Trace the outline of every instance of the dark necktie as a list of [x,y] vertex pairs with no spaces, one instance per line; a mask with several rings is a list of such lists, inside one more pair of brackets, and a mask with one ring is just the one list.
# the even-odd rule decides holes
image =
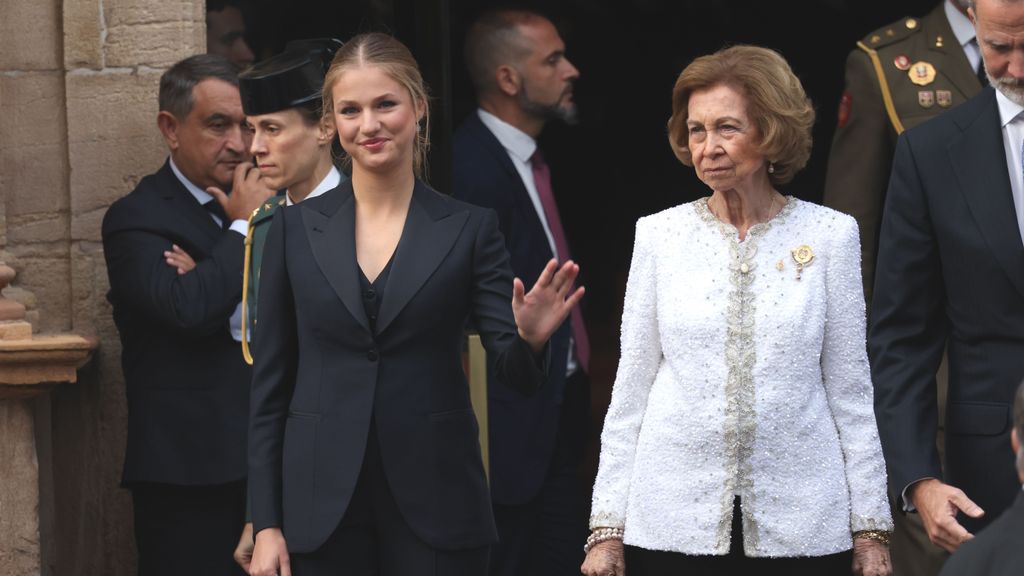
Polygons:
[[[542,156],[538,148],[530,159],[531,166],[536,187],[548,226],[553,237],[557,252],[556,256],[560,264],[568,260],[570,256],[568,245],[561,222],[551,185],[549,168]],[[584,372],[589,372],[589,366],[590,352],[589,341],[579,304],[572,309],[570,316],[570,320],[575,346],[576,357]]]
[[225,211],[219,202],[214,198],[203,204],[203,206],[206,210],[218,218],[220,222],[219,225],[223,228],[229,226],[230,222]]

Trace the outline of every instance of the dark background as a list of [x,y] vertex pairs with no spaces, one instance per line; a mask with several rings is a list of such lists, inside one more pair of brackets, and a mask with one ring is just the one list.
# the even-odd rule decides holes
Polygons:
[[[690,60],[729,44],[746,43],[775,48],[789,61],[815,106],[814,149],[808,167],[781,191],[817,203],[821,199],[827,159],[843,83],[845,60],[857,41],[878,28],[905,16],[921,16],[937,4],[937,0],[793,0],[719,0],[704,2],[684,0],[553,0],[513,4],[543,13],[557,24],[567,45],[567,56],[582,72],[574,93],[581,117],[577,127],[550,123],[539,139],[553,170],[554,189],[576,259],[581,263],[587,289],[587,309],[594,352],[592,371],[595,424],[603,419],[618,356],[618,325],[636,218],[709,194],[691,170],[678,162],[667,144],[665,125],[671,112],[671,90],[676,77]],[[474,107],[474,97],[462,63],[462,38],[469,23],[480,10],[509,2],[454,0],[293,0],[286,2],[254,0],[246,6],[251,42],[259,60],[280,50],[288,39],[330,35],[344,40],[361,31],[390,31],[410,47],[421,67],[432,94],[433,143],[430,184],[442,191],[450,190],[451,131]],[[596,437],[589,456],[592,470],[596,465]]]

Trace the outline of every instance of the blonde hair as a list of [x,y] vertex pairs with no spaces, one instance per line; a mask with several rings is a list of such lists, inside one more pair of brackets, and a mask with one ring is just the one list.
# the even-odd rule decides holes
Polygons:
[[[414,172],[417,178],[426,179],[427,164],[426,159],[430,144],[429,139],[430,125],[429,98],[426,87],[416,61],[406,46],[390,35],[381,33],[368,33],[355,36],[341,47],[334,56],[324,80],[323,91],[323,114],[333,119],[334,110],[332,93],[334,84],[341,78],[344,73],[354,68],[365,66],[378,67],[393,80],[407,90],[415,105],[421,109],[423,115],[413,143]],[[351,162],[351,158],[347,156],[341,159],[342,164],[347,167]]]
[[757,46],[737,45],[694,59],[682,72],[675,83],[672,96],[672,115],[668,122],[668,138],[674,153],[684,165],[693,166],[692,154],[688,147],[688,101],[694,92],[722,85],[734,88],[746,97],[748,106],[747,114],[757,126],[760,137],[758,148],[762,156],[774,165],[774,172],[767,174],[773,184],[786,184],[805,166],[811,153],[814,110],[799,80],[783,57],[775,51]]

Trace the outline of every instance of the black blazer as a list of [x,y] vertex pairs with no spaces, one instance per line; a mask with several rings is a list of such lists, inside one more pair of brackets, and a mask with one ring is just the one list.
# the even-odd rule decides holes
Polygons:
[[981,528],[1009,506],[1020,489],[1009,444],[1012,400],[1024,373],[1024,250],[1013,204],[994,89],[988,88],[967,102],[933,120],[907,131],[899,139],[883,217],[869,340],[877,419],[892,487],[898,493],[910,483],[924,477],[943,478],[935,443],[937,418],[935,374],[948,339],[949,381],[946,421],[946,481],[960,488],[987,512],[982,521],[963,521],[969,530]]
[[966,542],[945,562],[939,576],[1019,576],[1024,566],[1024,497],[1018,486],[1018,493],[1012,506],[973,539]]
[[[529,398],[501,386],[488,386],[489,412],[490,481],[493,501],[506,505],[520,505],[532,499],[540,492],[551,461],[562,414],[575,416],[563,429],[571,431],[567,453],[583,455],[589,408],[588,390],[566,390],[566,368],[572,325],[567,319],[550,340],[551,355],[548,374],[548,386]],[[531,201],[520,176],[504,148],[473,110],[455,133],[453,187],[455,197],[496,211],[513,271],[529,289],[553,254],[538,214]],[[489,379],[494,377],[493,363],[489,370]],[[563,401],[571,404],[563,413]]]
[[406,522],[430,546],[445,549],[474,548],[497,540],[462,358],[463,327],[472,315],[487,351],[499,358],[501,380],[526,393],[542,383],[544,366],[517,335],[511,308],[512,277],[494,213],[446,197],[417,182],[383,297],[375,335],[369,328],[361,296],[354,242],[355,199],[350,181],[321,196],[277,211],[267,239],[262,267],[251,414],[250,485],[254,530],[282,526],[290,550],[304,552],[316,549],[329,537],[346,511],[360,471],[372,417],[391,491]]
[[[103,218],[102,237],[110,285],[108,296],[122,343],[122,365],[127,389],[128,415],[127,449],[123,475],[124,484],[144,481],[189,485],[219,484],[244,479],[250,372],[239,352],[239,345],[230,335],[228,322],[241,297],[244,238],[235,231],[222,230],[175,176],[167,163],[155,174],[145,177],[133,192],[113,203]],[[164,262],[163,252],[174,243],[187,251],[198,264],[194,270],[182,276]]]

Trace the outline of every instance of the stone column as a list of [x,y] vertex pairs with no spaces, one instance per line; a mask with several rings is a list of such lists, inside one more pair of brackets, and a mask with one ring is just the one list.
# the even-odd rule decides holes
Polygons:
[[[6,576],[37,576],[42,573],[40,521],[40,469],[36,446],[34,411],[30,398],[48,391],[56,382],[76,382],[78,369],[87,361],[96,345],[96,340],[70,335],[59,335],[33,339],[31,325],[24,320],[24,306],[6,299],[0,294],[0,461],[4,463],[0,468],[0,563]],[[0,261],[0,293],[14,277],[14,271]]]

